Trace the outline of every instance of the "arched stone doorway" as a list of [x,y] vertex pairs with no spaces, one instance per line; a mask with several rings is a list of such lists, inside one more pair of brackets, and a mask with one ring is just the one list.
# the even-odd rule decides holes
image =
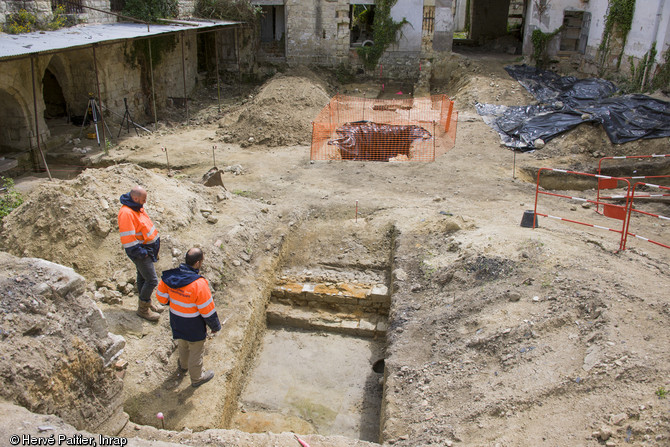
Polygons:
[[68,114],[68,106],[66,101],[60,84],[57,78],[48,67],[47,67],[42,81],[43,87],[43,93],[45,106],[44,115],[45,120],[60,118],[67,118]]
[[0,104],[4,104],[0,109],[0,156],[10,153],[29,149],[28,139],[31,129],[25,108],[21,104],[15,96],[6,90],[0,88]]
[[0,104],[4,105],[0,109],[0,175],[6,171],[17,169],[21,170],[29,169],[36,161],[34,155],[31,151],[31,141],[34,141],[33,135],[32,124],[28,110],[17,92],[4,89],[0,89]]

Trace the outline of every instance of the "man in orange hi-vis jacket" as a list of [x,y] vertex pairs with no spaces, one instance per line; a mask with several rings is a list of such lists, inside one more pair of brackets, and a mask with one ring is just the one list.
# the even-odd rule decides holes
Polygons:
[[203,372],[204,343],[207,337],[207,325],[214,334],[220,330],[221,326],[207,280],[199,274],[204,257],[202,250],[198,248],[190,248],[185,257],[185,262],[177,268],[164,271],[158,286],[156,293],[157,300],[164,305],[169,303],[170,311],[170,322],[173,338],[177,340],[179,353],[178,366],[182,372],[189,372],[192,387],[197,387],[211,380],[214,376],[213,370]]
[[139,295],[137,315],[150,321],[156,321],[160,318],[158,312],[164,311],[162,307],[153,305],[151,301],[153,292],[158,283],[158,279],[155,271],[154,264],[157,260],[160,247],[160,239],[157,230],[144,209],[147,197],[147,191],[140,186],[134,186],[129,193],[124,194],[119,198],[122,206],[118,214],[118,221],[121,243],[127,255],[136,266],[137,274],[136,284]]

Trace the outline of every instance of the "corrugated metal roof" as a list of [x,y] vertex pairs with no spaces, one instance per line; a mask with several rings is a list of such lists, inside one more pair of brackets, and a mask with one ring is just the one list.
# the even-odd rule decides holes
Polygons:
[[120,40],[146,37],[190,29],[199,29],[235,25],[240,22],[220,21],[203,21],[190,20],[186,21],[173,21],[169,24],[151,24],[148,31],[146,24],[132,23],[119,23],[84,25],[79,25],[72,27],[64,28],[54,31],[45,31],[12,35],[8,34],[0,34],[0,59],[20,56],[43,52],[51,52],[99,43]]

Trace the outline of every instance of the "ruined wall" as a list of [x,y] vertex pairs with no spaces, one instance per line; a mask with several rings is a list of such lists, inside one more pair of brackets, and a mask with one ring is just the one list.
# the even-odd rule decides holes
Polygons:
[[320,65],[333,66],[348,60],[349,40],[349,0],[315,0],[308,2],[296,0],[287,0],[285,5],[287,25],[287,62],[292,65],[315,63]]
[[[311,2],[301,2],[297,0],[287,0],[286,5],[287,37],[287,49],[286,60],[290,65],[311,64],[334,67],[342,63],[347,63],[362,67],[355,49],[350,48],[350,24],[349,13],[350,1],[342,0],[315,0]],[[405,0],[397,2],[390,12],[395,21],[399,21],[405,18],[410,23],[402,29],[402,35],[397,44],[390,47],[380,61],[386,74],[405,78],[414,77],[418,74],[418,63],[421,52],[422,29],[424,0]],[[441,21],[439,31],[451,33],[453,28],[451,16],[451,0],[437,0],[437,7],[442,17],[447,10],[449,19]],[[451,51],[450,39],[448,44],[437,45],[441,51]],[[361,4],[373,2],[361,1]]]
[[104,316],[85,289],[85,279],[69,268],[36,258],[18,258],[0,251],[0,341],[0,375],[3,385],[0,390],[3,399],[16,403],[33,412],[57,415],[77,428],[116,434],[127,420],[123,412],[121,395],[123,383],[114,373],[111,364],[126,344],[122,337],[109,333]]
[[[523,48],[523,54],[528,56],[534,52],[530,38],[533,30],[538,29],[546,33],[553,31],[562,25],[565,11],[583,11],[590,14],[590,18],[585,53],[581,58],[580,69],[587,73],[596,74],[600,71],[599,48],[603,39],[608,10],[608,0],[568,0],[552,1],[542,0],[538,2],[529,2]],[[662,0],[649,0],[642,2],[636,2],[632,26],[623,49],[624,54],[620,68],[623,73],[628,73],[630,69],[629,57],[636,64],[649,52],[652,43],[656,41],[656,64],[662,63],[670,41],[670,2]],[[614,38],[610,44],[611,51],[606,61],[607,68],[615,69],[623,40]],[[549,48],[551,54],[557,54],[561,38],[557,37],[552,42]]]
[[406,0],[404,1],[398,1],[391,10],[391,17],[397,22],[406,19],[409,23],[402,28],[402,33],[397,43],[390,46],[382,57],[380,61],[383,66],[384,71],[390,76],[408,79],[417,77],[419,73],[419,61],[421,54],[423,11],[424,0]]
[[[153,114],[149,66],[146,57],[133,58],[133,42],[96,46],[97,71],[103,107],[118,115],[111,117],[108,127],[118,122],[125,111],[123,98],[127,98],[131,113],[134,119],[142,124],[153,120]],[[38,127],[41,141],[47,141],[51,133],[44,117],[45,105],[43,87],[43,79],[47,69],[54,75],[59,84],[71,115],[83,117],[86,112],[90,93],[98,100],[93,51],[91,47],[78,50],[61,52],[37,57],[34,65]],[[5,117],[0,128],[0,153],[36,147],[35,132],[35,114],[30,57],[14,60],[0,62],[0,98],[5,98],[6,107],[0,110],[0,117]],[[197,71],[197,37],[195,31],[186,31],[174,37],[174,48],[162,53],[161,63],[153,67],[158,118],[161,119],[161,111],[172,104],[171,97],[184,98],[184,83],[181,40],[184,36],[184,52],[186,91],[187,96],[195,86]],[[158,47],[154,48],[152,43],[152,51],[159,52]]]

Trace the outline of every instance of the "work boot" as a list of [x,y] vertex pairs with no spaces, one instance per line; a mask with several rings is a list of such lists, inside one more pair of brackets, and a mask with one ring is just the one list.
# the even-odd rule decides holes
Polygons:
[[138,308],[136,314],[141,317],[149,321],[155,322],[159,320],[160,316],[159,314],[154,312],[150,309],[151,303],[146,301],[138,300]]
[[196,388],[205,383],[211,380],[214,376],[214,372],[210,370],[204,372],[199,381],[192,382],[191,386],[195,388]]
[[159,303],[154,303],[153,300],[150,303],[150,310],[157,313],[161,313],[165,310],[165,306],[164,306]]

